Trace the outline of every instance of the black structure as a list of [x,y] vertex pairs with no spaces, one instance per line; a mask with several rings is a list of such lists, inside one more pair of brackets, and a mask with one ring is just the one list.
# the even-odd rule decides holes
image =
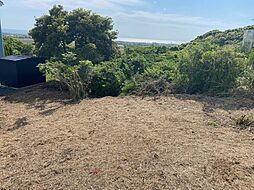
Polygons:
[[27,86],[39,83],[45,82],[46,80],[42,73],[40,73],[37,67],[39,63],[44,63],[46,59],[27,56],[8,56],[0,58],[0,84],[6,86],[18,88]]

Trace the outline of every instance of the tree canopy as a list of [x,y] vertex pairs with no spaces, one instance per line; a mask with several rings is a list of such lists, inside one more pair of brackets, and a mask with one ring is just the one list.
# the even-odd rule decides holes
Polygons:
[[34,40],[35,46],[35,52],[38,56],[42,56],[49,59],[53,57],[61,57],[61,55],[68,52],[72,52],[76,54],[79,59],[89,60],[95,63],[102,61],[106,61],[113,57],[116,51],[116,45],[114,41],[117,36],[117,32],[113,30],[113,22],[111,18],[101,16],[83,8],[79,8],[69,12],[65,10],[63,6],[59,5],[55,5],[52,9],[49,10],[49,14],[36,19],[35,27],[30,31],[30,34]]

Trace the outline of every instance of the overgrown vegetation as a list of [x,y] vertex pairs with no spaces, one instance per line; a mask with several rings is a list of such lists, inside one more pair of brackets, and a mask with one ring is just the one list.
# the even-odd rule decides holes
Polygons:
[[33,45],[31,44],[26,44],[18,40],[13,37],[8,36],[4,36],[3,41],[4,39],[4,51],[6,56],[11,55],[33,55]]
[[55,80],[59,81],[63,88],[65,88],[69,91],[71,96],[76,100],[80,99],[85,98],[88,96],[89,92],[89,88],[88,88],[91,82],[93,74],[92,63],[89,61],[80,61],[76,58],[75,54],[70,53],[68,54],[63,54],[62,59],[60,60],[53,60],[49,61],[48,60],[46,64],[41,64],[40,66],[40,70],[45,73],[46,73],[46,75]]
[[237,52],[236,47],[229,46],[219,47],[212,45],[209,43],[200,44],[188,46],[183,50],[179,59],[179,71],[180,75],[179,79],[179,84],[184,91],[188,93],[203,93],[216,94],[222,92],[228,92],[236,87],[237,80],[242,76],[244,72],[248,69],[249,65],[247,58],[244,54]]
[[116,96],[122,94],[151,95],[156,95],[172,93],[205,93],[211,95],[228,94],[236,90],[240,90],[249,91],[253,89],[254,73],[253,69],[254,57],[253,51],[246,52],[242,51],[241,44],[243,36],[244,30],[254,28],[253,26],[234,30],[229,30],[224,32],[218,31],[211,31],[187,44],[180,45],[179,47],[154,46],[146,47],[125,46],[124,50],[120,51],[114,41],[117,34],[113,29],[113,23],[111,19],[107,17],[103,17],[83,9],[77,9],[70,12],[64,10],[63,6],[54,6],[49,12],[49,14],[36,19],[35,28],[30,33],[35,42],[35,53],[39,56],[43,56],[49,59],[47,63],[40,66],[41,70],[46,74],[48,79],[60,81],[64,88],[68,89],[73,98],[78,99],[90,96],[93,97]]

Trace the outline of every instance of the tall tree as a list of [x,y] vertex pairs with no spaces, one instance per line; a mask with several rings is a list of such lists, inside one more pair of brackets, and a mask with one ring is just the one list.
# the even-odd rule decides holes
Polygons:
[[98,15],[84,9],[76,9],[71,12],[67,17],[67,21],[69,26],[67,33],[71,40],[75,42],[75,50],[78,55],[85,59],[91,60],[97,62],[104,60],[109,60],[113,53],[114,44],[113,40],[116,39],[117,33],[113,29],[113,22],[111,18]]
[[31,30],[29,34],[31,35],[34,40],[35,46],[35,52],[38,56],[42,56],[46,58],[57,57],[61,56],[61,54],[66,53],[67,36],[66,35],[67,27],[68,27],[66,23],[66,17],[69,13],[62,8],[64,7],[60,5],[56,5],[58,6],[54,6],[50,11],[49,9],[49,15],[45,15],[41,17],[36,19],[35,27]]
[[115,51],[115,44],[114,40],[117,36],[117,32],[113,31],[113,22],[111,18],[107,17],[103,17],[90,11],[83,9],[79,8],[74,10],[70,12],[65,11],[61,5],[59,5],[54,7],[49,11],[49,15],[42,16],[36,20],[35,28],[30,31],[30,34],[33,38],[35,42],[36,51],[38,55],[48,58],[61,56],[61,54],[71,51],[76,54],[79,59],[84,59],[92,61],[96,63],[103,61],[108,60],[114,55]]

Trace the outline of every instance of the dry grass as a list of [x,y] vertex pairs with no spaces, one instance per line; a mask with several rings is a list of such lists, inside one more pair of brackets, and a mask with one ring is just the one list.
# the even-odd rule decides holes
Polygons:
[[[254,189],[254,134],[246,130],[240,130],[232,128],[235,123],[234,119],[241,115],[253,113],[254,105],[254,100],[226,98],[221,99],[193,96],[182,96],[162,97],[157,99],[136,97],[91,99],[75,103],[70,102],[65,96],[51,90],[39,87],[34,89],[29,89],[7,97],[2,97],[0,105],[4,121],[4,125],[0,128],[0,189],[104,189],[147,189],[151,190],[172,189],[229,189]],[[216,126],[211,124],[216,122]]]
[[238,127],[239,129],[243,129],[247,130],[246,129],[252,132],[254,129],[254,117],[252,116],[242,115],[242,116],[236,119],[236,127]]

